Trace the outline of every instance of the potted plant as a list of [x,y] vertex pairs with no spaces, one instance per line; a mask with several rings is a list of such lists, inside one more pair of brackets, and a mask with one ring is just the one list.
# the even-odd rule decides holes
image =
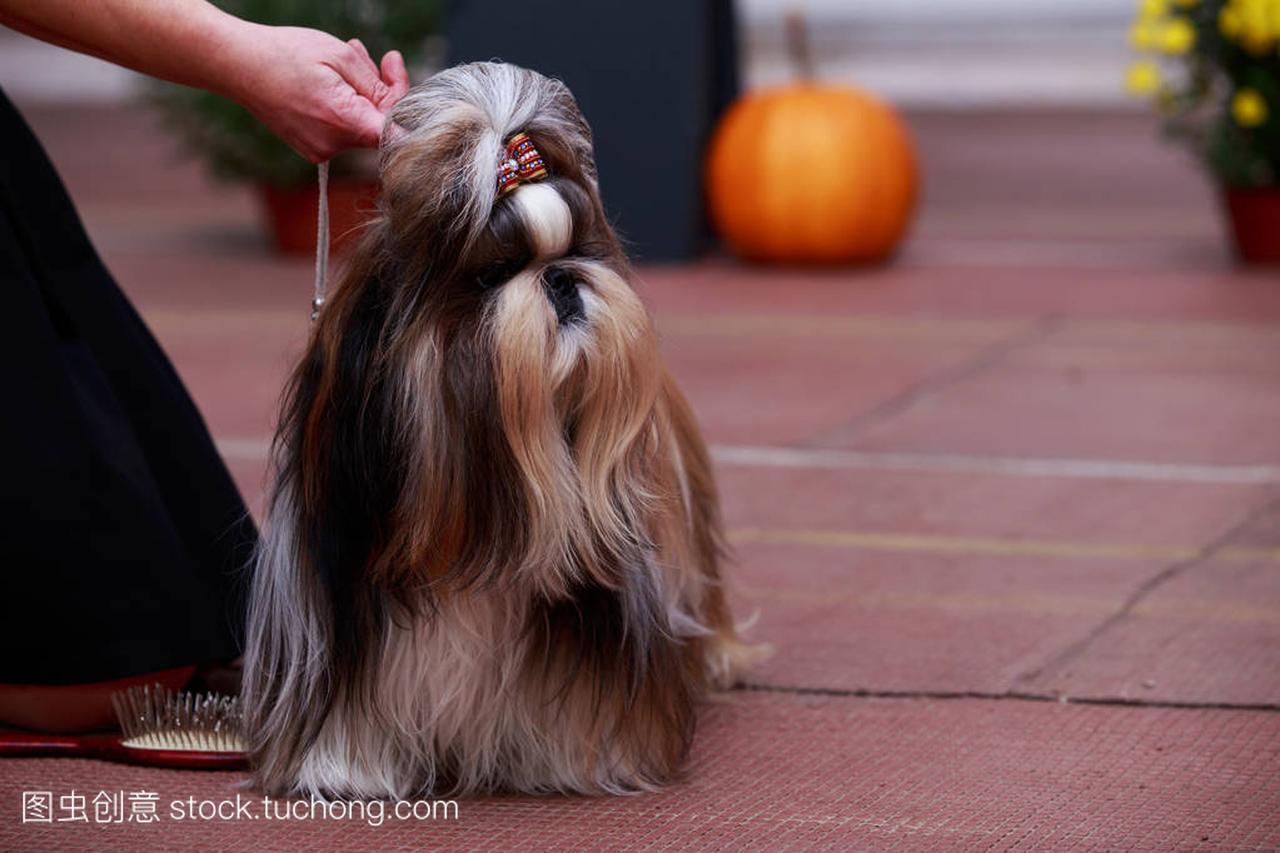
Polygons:
[[[288,253],[313,253],[318,196],[315,167],[293,151],[239,105],[205,91],[158,83],[153,95],[168,123],[176,130],[188,148],[204,159],[215,177],[254,183],[276,247]],[[393,48],[401,51],[410,67],[421,62],[430,36],[437,31],[440,4],[435,0],[400,2],[396,0],[223,0],[218,5],[234,15],[263,24],[301,26],[318,29],[346,39],[359,38],[375,57]],[[376,172],[366,151],[337,156],[330,164],[329,205],[335,251],[340,249],[344,237],[356,232],[367,211],[373,208],[377,190]]]
[[1280,0],[1143,0],[1130,35],[1131,45],[1143,55],[1128,71],[1127,85],[1133,93],[1152,96],[1164,119],[1167,134],[1188,144],[1219,183],[1232,226],[1238,255],[1244,262],[1280,263]]

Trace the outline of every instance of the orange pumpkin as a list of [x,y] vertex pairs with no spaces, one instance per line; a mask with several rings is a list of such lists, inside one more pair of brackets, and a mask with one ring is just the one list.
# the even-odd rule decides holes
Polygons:
[[713,135],[706,165],[706,186],[711,222],[720,236],[743,258],[762,261],[826,263],[881,260],[891,255],[906,231],[915,203],[918,176],[908,130],[891,108],[859,89],[806,82],[747,94],[731,107]]

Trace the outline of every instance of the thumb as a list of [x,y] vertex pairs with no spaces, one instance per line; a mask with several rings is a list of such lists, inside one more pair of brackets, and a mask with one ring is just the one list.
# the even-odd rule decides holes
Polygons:
[[375,148],[379,146],[385,117],[373,104],[363,98],[353,98],[350,103],[349,112],[345,117],[348,131],[353,138],[353,143],[362,147]]
[[388,110],[405,95],[409,87],[409,79],[403,56],[399,51],[393,50],[385,54],[381,62],[381,79],[387,84],[389,91],[385,100],[377,105],[384,111]]

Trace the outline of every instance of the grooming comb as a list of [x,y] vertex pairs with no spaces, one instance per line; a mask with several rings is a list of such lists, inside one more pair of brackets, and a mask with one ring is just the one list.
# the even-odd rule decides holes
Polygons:
[[116,734],[56,735],[22,731],[0,731],[0,757],[83,757],[148,766],[199,769],[243,769],[246,765],[241,727],[241,712],[238,698],[211,693],[199,694],[170,690],[158,685],[138,686],[113,694],[112,702],[121,732]]

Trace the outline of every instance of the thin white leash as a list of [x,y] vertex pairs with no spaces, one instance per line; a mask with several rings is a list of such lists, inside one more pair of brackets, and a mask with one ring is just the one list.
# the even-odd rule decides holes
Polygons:
[[326,161],[318,165],[318,216],[317,229],[314,290],[311,318],[313,323],[317,318],[326,296],[329,255],[330,231],[328,201],[327,193],[328,187],[329,163]]

